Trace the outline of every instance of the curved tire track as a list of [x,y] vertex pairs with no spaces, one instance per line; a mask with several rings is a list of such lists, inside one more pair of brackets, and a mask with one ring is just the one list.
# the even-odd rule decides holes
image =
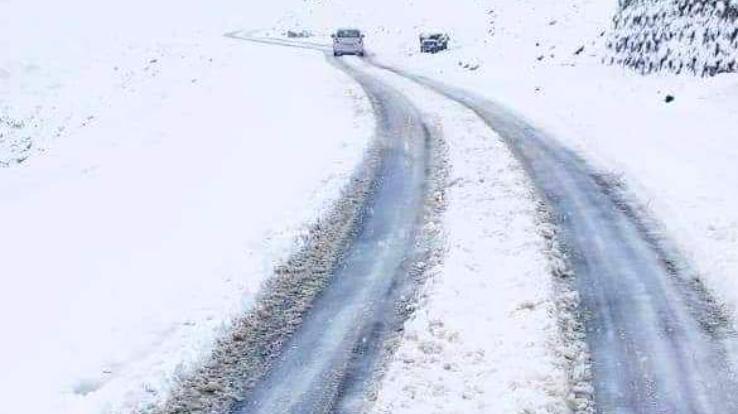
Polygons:
[[620,189],[598,175],[580,157],[502,106],[471,93],[430,79],[378,64],[383,68],[419,83],[473,110],[507,142],[554,211],[575,273],[585,315],[588,342],[592,353],[596,410],[605,413],[721,413],[738,412],[737,384],[730,351],[736,349],[736,340],[720,308],[695,279],[674,263],[684,262],[663,245],[667,242],[656,239],[646,223],[623,199]]
[[[162,412],[253,413],[297,413],[358,412],[364,407],[367,390],[375,375],[376,362],[385,352],[385,339],[401,326],[407,303],[424,271],[419,262],[428,263],[433,251],[432,233],[422,223],[437,210],[439,202],[434,198],[437,187],[432,181],[440,179],[434,170],[433,137],[413,105],[398,92],[343,61],[326,55],[329,62],[355,79],[371,99],[377,122],[374,145],[347,192],[327,221],[315,224],[304,249],[275,271],[275,275],[263,289],[253,310],[238,323],[231,335],[220,342],[206,365],[178,388]],[[314,45],[291,45],[281,41],[253,40],[259,43],[314,49]],[[225,36],[239,39],[238,34],[230,33]]]
[[355,412],[362,403],[364,387],[373,374],[374,360],[381,355],[384,337],[401,323],[396,306],[409,278],[416,237],[424,208],[430,135],[419,114],[406,98],[396,91],[351,66],[329,58],[338,67],[351,75],[365,90],[372,100],[378,124],[377,134],[382,161],[378,173],[378,184],[366,213],[360,221],[355,239],[331,281],[323,290],[298,329],[274,362],[267,374],[231,412],[238,413],[306,413]]

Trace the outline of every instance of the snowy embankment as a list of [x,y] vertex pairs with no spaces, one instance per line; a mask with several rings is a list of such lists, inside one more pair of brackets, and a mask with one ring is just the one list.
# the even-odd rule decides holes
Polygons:
[[447,146],[448,186],[445,191],[446,210],[441,221],[445,236],[445,256],[441,264],[431,270],[416,311],[405,325],[399,348],[391,358],[380,387],[374,413],[465,413],[514,412],[559,413],[573,407],[586,408],[587,399],[575,400],[572,384],[587,379],[574,377],[573,371],[584,369],[584,359],[576,359],[583,344],[571,341],[559,327],[568,310],[564,304],[572,300],[565,285],[554,277],[557,254],[550,251],[551,226],[540,206],[537,194],[521,166],[501,139],[472,111],[416,84],[380,70],[373,70],[376,74],[406,94],[432,123],[430,127],[442,134]]
[[[21,136],[32,145],[20,156],[0,145],[6,166],[0,169],[0,264],[0,321],[4,334],[0,349],[0,388],[5,396],[0,413],[122,413],[160,401],[179,378],[197,367],[232,321],[246,309],[276,261],[286,258],[296,237],[329,208],[361,159],[374,129],[370,104],[358,86],[325,63],[320,54],[249,45],[221,36],[242,17],[272,19],[272,14],[233,2],[223,10],[173,3],[110,5],[72,4],[39,6],[29,2],[12,1],[0,3],[0,44],[5,52],[0,61],[0,108],[3,117],[23,121],[2,126],[3,140]],[[87,20],[73,18],[83,9]]]

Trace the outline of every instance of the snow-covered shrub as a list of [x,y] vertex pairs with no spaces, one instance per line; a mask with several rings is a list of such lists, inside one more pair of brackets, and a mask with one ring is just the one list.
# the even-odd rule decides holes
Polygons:
[[738,1],[732,0],[619,0],[619,9],[613,20],[613,28],[607,45],[609,54],[605,59],[605,63],[625,65],[644,73],[663,71],[693,74],[699,76],[711,76],[718,73],[738,71]]

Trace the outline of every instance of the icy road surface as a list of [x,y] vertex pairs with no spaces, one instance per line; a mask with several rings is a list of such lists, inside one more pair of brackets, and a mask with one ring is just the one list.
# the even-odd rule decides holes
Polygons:
[[417,111],[401,94],[368,76],[353,66],[338,62],[338,66],[352,75],[365,89],[371,98],[376,112],[382,159],[375,193],[359,226],[358,234],[341,266],[306,317],[301,327],[291,339],[266,376],[234,411],[238,413],[295,413],[356,412],[356,405],[361,403],[365,382],[371,378],[374,359],[378,356],[385,334],[398,325],[393,317],[407,271],[405,267],[423,207],[425,185],[428,133]]
[[[619,201],[617,187],[596,174],[580,157],[503,107],[462,90],[386,67],[470,108],[504,138],[556,214],[573,266],[584,309],[588,340],[592,353],[597,411],[607,413],[715,413],[738,412],[738,399],[732,361],[735,342],[714,302],[688,274],[684,274],[674,253],[667,252],[634,211]],[[332,404],[340,389],[340,381],[351,359],[349,348],[362,338],[354,323],[372,321],[388,296],[392,278],[377,277],[381,274],[393,274],[399,267],[412,230],[408,225],[416,221],[422,175],[416,145],[423,140],[422,123],[403,96],[362,73],[356,77],[375,99],[381,124],[407,138],[405,150],[387,156],[386,177],[365,227],[342,272],[305,323],[278,364],[240,412],[333,412],[342,410]],[[325,51],[325,45],[273,42],[287,46],[314,48]]]

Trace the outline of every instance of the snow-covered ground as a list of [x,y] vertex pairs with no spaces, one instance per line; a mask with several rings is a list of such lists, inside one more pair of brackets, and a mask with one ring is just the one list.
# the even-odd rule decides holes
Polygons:
[[[217,9],[195,2],[127,2],[123,4],[6,1],[0,4],[0,116],[21,121],[0,126],[0,158],[8,164],[0,168],[0,323],[4,332],[0,348],[0,387],[3,391],[2,413],[121,413],[163,398],[174,381],[208,355],[214,341],[249,304],[275,262],[286,257],[295,238],[331,204],[361,158],[373,131],[370,103],[357,85],[328,65],[319,54],[251,45],[221,36],[231,28],[275,19],[274,10],[231,2]],[[5,145],[18,137],[31,144],[17,163],[17,146]]]

